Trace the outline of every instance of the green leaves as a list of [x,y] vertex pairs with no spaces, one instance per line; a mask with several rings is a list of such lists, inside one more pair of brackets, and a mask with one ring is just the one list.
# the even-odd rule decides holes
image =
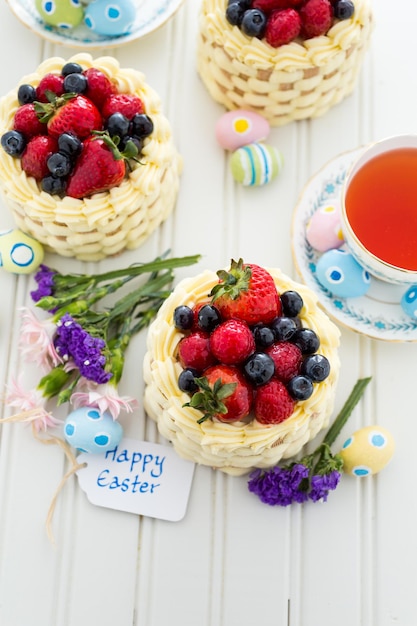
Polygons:
[[213,287],[210,293],[213,302],[220,297],[226,296],[232,300],[236,300],[242,291],[247,291],[249,288],[252,275],[252,271],[250,267],[243,267],[244,263],[242,257],[237,262],[232,259],[230,269],[229,271],[219,270],[217,274],[221,282]]
[[[102,352],[106,360],[105,369],[112,374],[112,383],[117,385],[123,373],[124,355],[132,336],[150,324],[162,304],[171,293],[175,268],[191,265],[200,259],[199,254],[187,257],[167,258],[160,257],[149,263],[133,265],[123,269],[95,275],[77,274],[62,274],[46,267],[53,281],[50,291],[51,295],[46,295],[37,301],[37,306],[50,312],[55,325],[67,312],[91,337],[103,339],[105,345]],[[39,388],[45,397],[58,396],[58,404],[69,401],[72,391],[77,383],[75,370],[66,372],[60,364],[40,380]],[[139,279],[140,284],[110,305],[107,297],[126,286],[133,279]]]
[[217,414],[226,414],[228,410],[223,400],[232,395],[236,389],[237,383],[223,383],[219,377],[211,387],[206,377],[195,378],[195,382],[199,387],[201,391],[197,391],[192,397],[190,401],[182,406],[188,406],[199,410],[203,412],[203,417],[196,422],[201,423],[213,417]]

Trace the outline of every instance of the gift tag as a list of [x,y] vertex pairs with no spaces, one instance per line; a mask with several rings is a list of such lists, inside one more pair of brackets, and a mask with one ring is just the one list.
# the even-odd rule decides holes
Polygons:
[[91,503],[100,506],[170,521],[179,521],[184,517],[188,501],[194,469],[194,464],[179,457],[172,447],[125,438],[115,447],[102,454],[81,453],[77,458],[78,463],[84,463],[88,465],[77,472],[79,483]]

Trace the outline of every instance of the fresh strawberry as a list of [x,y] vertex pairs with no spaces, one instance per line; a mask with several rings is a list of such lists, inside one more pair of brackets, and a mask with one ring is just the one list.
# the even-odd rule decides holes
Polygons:
[[21,166],[28,176],[33,176],[36,180],[40,181],[46,176],[50,174],[47,164],[49,157],[54,153],[58,151],[58,144],[55,138],[45,135],[37,135],[30,140],[21,158]]
[[271,46],[276,47],[289,43],[299,35],[301,28],[301,19],[299,14],[295,9],[289,8],[273,12],[270,16],[267,23],[265,34],[265,39]]
[[233,422],[242,420],[250,413],[253,400],[253,393],[250,386],[236,367],[224,365],[215,365],[206,370],[203,377],[194,379],[200,389],[192,397],[190,401],[186,406],[190,406],[203,412],[203,417],[198,420],[199,424],[207,419],[216,418],[223,422]]
[[285,3],[285,0],[254,0],[252,3],[252,9],[258,9],[262,11],[267,14],[275,10],[283,8],[288,8],[281,5]]
[[48,102],[48,98],[46,92],[50,92],[56,96],[61,96],[64,92],[64,76],[52,73],[48,73],[42,78],[40,82],[36,88],[36,101],[45,103]]
[[[76,161],[74,169],[69,177],[66,191],[67,195],[76,198],[80,198],[111,189],[111,188],[120,184],[126,175],[126,159],[137,156],[137,150],[131,142],[126,147],[125,152],[121,153],[106,132],[100,132],[87,138],[84,142],[81,154]],[[132,152],[128,153],[128,148],[132,148]]]
[[108,97],[104,103],[102,109],[102,115],[105,120],[114,113],[120,113],[130,120],[138,113],[139,114],[144,113],[145,109],[142,100],[134,94],[115,94]]
[[65,132],[75,134],[79,139],[84,139],[90,135],[93,130],[101,130],[102,126],[102,120],[100,112],[94,104],[89,99],[82,95],[65,94],[57,98],[53,98],[52,102],[42,103],[35,103],[35,109],[39,117],[42,122],[47,122],[48,133],[53,136],[58,137]]
[[261,323],[268,324],[281,313],[281,304],[273,278],[264,268],[254,264],[244,264],[242,258],[237,262],[232,260],[229,272],[222,270],[218,271],[219,283],[211,290],[212,301],[219,310],[223,319],[236,318],[245,321],[250,325]]
[[209,337],[207,334],[197,331],[186,337],[182,338],[178,345],[178,358],[183,368],[191,368],[201,372],[212,365],[217,361],[211,351]]
[[332,6],[329,0],[309,0],[300,8],[300,14],[302,26],[302,35],[306,38],[310,38],[323,35],[328,31],[332,24],[333,20],[333,11]]
[[109,97],[117,92],[116,86],[111,81],[103,72],[96,68],[92,67],[85,70],[83,73],[86,77],[88,81],[88,87],[84,94],[88,98],[100,109],[101,109],[104,103]]
[[36,135],[45,134],[47,130],[46,124],[40,121],[36,113],[35,104],[33,103],[29,103],[19,107],[16,111],[13,122],[13,129],[22,133],[25,137],[28,140]]
[[300,368],[302,361],[302,353],[299,347],[294,344],[283,341],[274,344],[264,351],[271,357],[274,362],[275,368],[274,375],[280,380],[285,383],[289,381],[291,378],[299,373]]
[[257,389],[254,404],[254,411],[256,420],[263,424],[277,424],[289,418],[293,413],[295,404],[295,400],[292,399],[283,383],[274,378],[267,383]]
[[254,338],[250,329],[246,322],[235,319],[229,319],[218,325],[213,331],[210,336],[210,347],[212,352],[216,359],[222,363],[230,365],[243,362],[255,349],[255,343]]
[[296,8],[301,6],[306,0],[254,0],[252,4],[252,8],[256,8],[261,10],[267,14],[279,9]]

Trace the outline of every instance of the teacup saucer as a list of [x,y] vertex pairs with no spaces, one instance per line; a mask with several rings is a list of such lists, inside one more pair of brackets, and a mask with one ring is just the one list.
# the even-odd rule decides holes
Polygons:
[[42,20],[35,7],[35,0],[7,0],[11,10],[20,21],[28,28],[43,38],[54,43],[76,48],[88,49],[116,47],[132,42],[152,32],[161,26],[174,14],[185,0],[135,0],[136,8],[136,18],[131,31],[127,34],[115,37],[99,35],[91,31],[83,24],[70,30],[49,26]]
[[405,314],[400,304],[401,298],[409,286],[395,285],[384,282],[372,277],[370,288],[365,296],[353,298],[343,298],[335,297],[318,282],[316,275],[316,265],[321,253],[313,249],[306,239],[306,229],[308,222],[318,209],[339,198],[347,171],[355,158],[359,155],[363,148],[358,149],[339,155],[328,163],[308,181],[294,210],[291,235],[293,256],[296,268],[303,282],[315,292],[323,309],[339,324],[371,338],[394,342],[417,342],[417,321]]

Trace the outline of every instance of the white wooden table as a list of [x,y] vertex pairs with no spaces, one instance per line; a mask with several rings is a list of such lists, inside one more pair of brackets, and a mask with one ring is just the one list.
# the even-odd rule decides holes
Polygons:
[[[62,451],[56,446],[44,446],[34,439],[28,426],[4,424],[0,432],[0,626],[252,626],[259,623],[265,626],[416,626],[417,512],[415,489],[415,443],[417,436],[415,389],[417,347],[411,343],[393,343],[369,339],[343,327],[341,349],[342,369],[336,404],[339,410],[358,377],[373,375],[363,402],[357,407],[343,436],[363,425],[378,423],[392,431],[398,447],[391,463],[379,476],[361,480],[346,477],[326,504],[273,508],[262,504],[248,492],[245,478],[232,478],[204,467],[196,467],[187,514],[181,522],[167,522],[96,507],[88,503],[75,478],[69,481],[59,497],[53,523],[56,545],[52,547],[45,530],[45,518],[54,491],[67,468]],[[196,73],[195,56],[198,0],[187,0],[174,18],[151,35],[119,49],[94,52],[115,55],[124,66],[140,69],[161,96],[185,164],[176,212],[140,249],[94,266],[48,254],[46,262],[59,270],[96,271],[148,260],[170,247],[175,255],[202,253],[203,259],[192,271],[222,268],[233,257],[280,269],[296,278],[291,251],[290,231],[293,209],[306,180],[337,154],[391,134],[417,132],[417,74],[415,67],[417,5],[411,0],[375,2],[376,28],[356,92],[319,120],[291,124],[272,132],[269,142],[281,149],[287,162],[280,178],[264,188],[246,189],[235,185],[228,170],[227,156],[214,141],[214,125],[223,110],[209,98]],[[3,95],[45,58],[54,55],[69,57],[74,51],[44,42],[18,22],[4,2],[0,2],[0,91]],[[19,329],[17,307],[29,305],[33,278],[1,273],[0,278],[0,389],[21,370],[27,387],[37,384],[36,372],[22,364],[17,348]],[[121,392],[141,398],[143,387],[141,369],[147,332],[136,337],[129,348]],[[146,419],[141,408],[123,420],[127,436],[159,442],[155,426]],[[0,229],[13,226],[6,207],[0,207]],[[191,271],[185,268],[176,272],[177,280]],[[62,407],[57,416],[66,416]]]

